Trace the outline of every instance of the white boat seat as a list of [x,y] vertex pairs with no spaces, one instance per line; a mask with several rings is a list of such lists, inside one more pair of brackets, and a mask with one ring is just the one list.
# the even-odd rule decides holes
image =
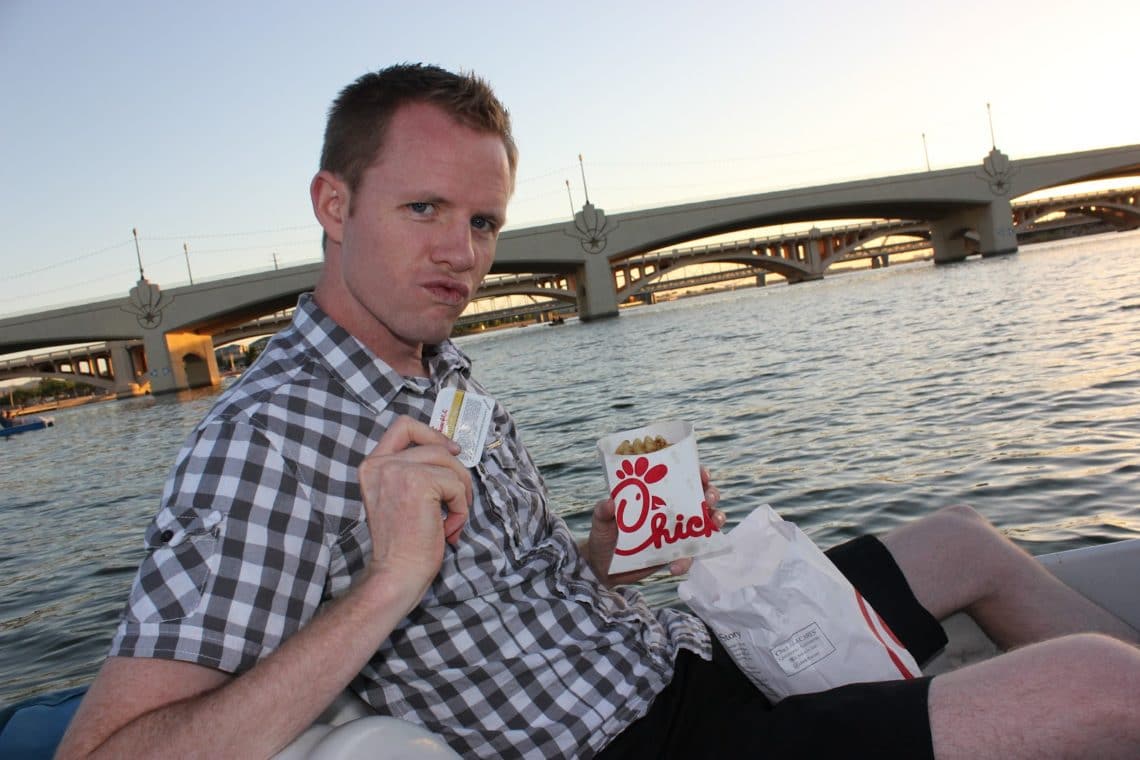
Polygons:
[[460,756],[437,736],[421,726],[389,716],[378,715],[352,692],[345,690],[322,714],[317,721],[280,753],[275,756],[275,760],[384,760],[459,760]]

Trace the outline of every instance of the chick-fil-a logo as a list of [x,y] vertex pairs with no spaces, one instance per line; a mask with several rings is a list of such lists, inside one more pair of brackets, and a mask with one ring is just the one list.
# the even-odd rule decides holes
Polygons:
[[707,537],[718,530],[706,502],[702,500],[700,515],[676,515],[672,529],[668,525],[668,516],[660,509],[667,505],[663,498],[651,492],[649,485],[661,481],[668,473],[668,467],[662,463],[650,467],[647,457],[638,457],[635,461],[623,460],[616,474],[618,481],[610,494],[615,503],[617,524],[620,533],[635,534],[648,522],[648,533],[642,542],[631,548],[618,546],[615,550],[615,554],[626,556],[636,554],[651,546],[659,549],[663,543],[672,544],[687,538]]

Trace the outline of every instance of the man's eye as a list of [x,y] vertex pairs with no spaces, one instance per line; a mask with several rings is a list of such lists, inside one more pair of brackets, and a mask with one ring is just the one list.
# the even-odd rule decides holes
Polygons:
[[425,202],[415,202],[407,204],[407,207],[414,213],[418,215],[428,213],[433,207],[431,203]]
[[495,225],[493,221],[483,216],[472,217],[471,224],[474,229],[481,231],[492,231],[495,229]]

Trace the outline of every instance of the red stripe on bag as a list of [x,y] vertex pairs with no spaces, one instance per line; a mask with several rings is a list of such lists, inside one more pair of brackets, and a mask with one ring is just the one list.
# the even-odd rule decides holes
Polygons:
[[898,641],[890,629],[877,613],[871,610],[860,593],[856,589],[854,592],[860,609],[869,627],[875,636],[885,648],[890,659],[899,671],[903,678],[909,680],[915,677],[901,660],[896,653],[884,639],[872,618],[872,613],[893,640]]

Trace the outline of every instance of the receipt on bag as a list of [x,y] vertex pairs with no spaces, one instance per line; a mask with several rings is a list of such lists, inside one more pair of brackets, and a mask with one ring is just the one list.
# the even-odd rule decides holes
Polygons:
[[471,468],[480,460],[492,418],[493,401],[488,397],[451,387],[446,387],[440,390],[431,416],[431,426],[444,434],[457,443],[461,449],[458,459],[466,467]]

